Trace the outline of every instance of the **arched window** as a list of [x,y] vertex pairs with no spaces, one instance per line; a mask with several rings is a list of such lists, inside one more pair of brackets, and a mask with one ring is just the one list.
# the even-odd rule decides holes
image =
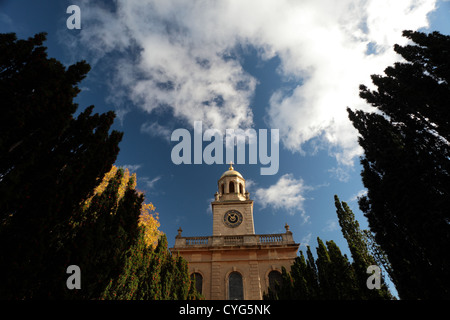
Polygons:
[[280,289],[282,285],[282,277],[280,272],[274,270],[270,272],[268,276],[269,278],[269,289],[270,287],[271,291],[276,292],[277,290],[276,291],[277,285]]
[[243,288],[243,282],[241,274],[237,272],[231,272],[228,278],[228,299],[231,300],[242,300],[244,299]]
[[243,194],[243,186],[240,182],[239,187],[239,193],[242,194]]
[[225,187],[223,183],[221,185],[221,194],[223,195],[225,192]]
[[192,273],[190,277],[192,282],[193,281],[194,281],[195,287],[197,292],[201,294],[202,294],[202,283],[203,279],[201,274],[197,272],[193,273]]
[[234,193],[235,191],[235,187],[234,182],[231,181],[229,185],[229,193]]

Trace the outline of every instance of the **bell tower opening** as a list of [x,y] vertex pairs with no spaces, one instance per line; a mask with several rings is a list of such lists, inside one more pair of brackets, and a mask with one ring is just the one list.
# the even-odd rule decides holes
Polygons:
[[229,185],[229,193],[234,193],[235,191],[234,183],[232,180]]

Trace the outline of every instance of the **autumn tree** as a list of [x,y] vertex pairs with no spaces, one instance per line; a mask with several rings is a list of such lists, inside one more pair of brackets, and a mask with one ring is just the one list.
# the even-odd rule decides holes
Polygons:
[[72,245],[67,251],[71,253],[70,260],[76,262],[83,271],[83,290],[71,291],[66,289],[65,293],[68,298],[136,300],[167,300],[196,298],[197,294],[189,289],[191,285],[189,275],[187,261],[181,257],[174,257],[169,253],[166,236],[159,230],[159,218],[152,203],[145,203],[144,194],[136,189],[136,174],[130,175],[128,169],[124,169],[113,166],[93,192],[92,196],[81,204],[79,214],[72,221],[75,236]]
[[94,106],[90,106],[75,117],[78,105],[72,101],[80,91],[77,85],[86,75],[90,68],[85,61],[66,67],[55,59],[47,57],[46,49],[43,45],[47,34],[41,33],[26,40],[17,40],[16,34],[0,34],[0,155],[0,297],[21,299],[38,297],[45,298],[52,297],[54,292],[50,291],[66,283],[56,283],[66,271],[63,267],[64,252],[71,237],[69,223],[78,207],[92,192],[112,166],[119,151],[118,145],[123,134],[110,129],[115,117],[113,111],[102,114],[93,113]]
[[361,176],[368,193],[359,200],[360,209],[364,212],[376,242],[386,254],[392,269],[391,273],[400,298],[415,299],[450,298],[450,260],[448,256],[450,249],[450,135],[450,37],[436,32],[428,34],[404,30],[403,35],[412,42],[405,46],[395,45],[394,49],[404,60],[386,68],[383,75],[372,75],[374,91],[364,85],[360,85],[360,96],[374,108],[374,112],[354,111],[348,109],[349,118],[360,134],[359,143],[364,150]]
[[146,242],[144,232],[142,228],[138,240],[128,251],[125,256],[125,266],[118,277],[111,279],[101,297],[102,299],[113,300],[190,300],[203,298],[195,291],[195,283],[189,278],[188,264],[186,260],[180,256],[173,256],[168,249],[167,240],[165,235],[161,235],[158,240],[158,244],[154,247]]
[[141,237],[144,244],[151,247],[156,244],[161,233],[158,229],[159,225],[157,213],[153,213],[155,207],[150,203],[145,203],[144,194],[136,189],[136,174],[130,175],[128,169],[114,167],[105,175],[102,181],[95,189],[92,195],[81,204],[79,209],[70,221],[72,240],[66,247],[64,252],[67,252],[65,265],[69,263],[78,265],[81,269],[83,274],[83,290],[73,291],[65,289],[64,293],[69,298],[97,299],[101,297],[110,279],[116,277],[121,273],[126,261],[125,253],[139,241]]

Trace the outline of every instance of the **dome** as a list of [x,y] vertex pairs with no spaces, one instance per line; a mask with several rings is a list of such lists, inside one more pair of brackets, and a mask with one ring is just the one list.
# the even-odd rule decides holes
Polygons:
[[222,177],[231,176],[237,176],[243,179],[244,179],[242,175],[232,167],[232,164],[230,164],[229,170],[223,173],[220,179],[224,178]]

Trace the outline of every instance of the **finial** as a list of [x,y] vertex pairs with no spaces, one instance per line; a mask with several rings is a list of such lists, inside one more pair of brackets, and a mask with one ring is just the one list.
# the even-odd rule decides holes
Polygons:
[[234,170],[233,165],[232,167],[233,162],[231,161],[230,160],[230,165],[229,170]]

